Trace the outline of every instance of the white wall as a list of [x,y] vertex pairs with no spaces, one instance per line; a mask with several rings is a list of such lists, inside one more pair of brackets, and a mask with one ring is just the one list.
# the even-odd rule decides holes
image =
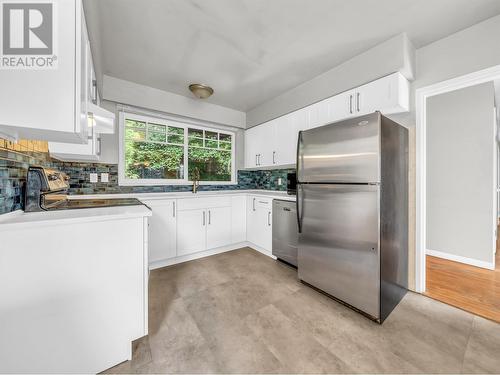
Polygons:
[[428,98],[427,104],[427,193],[427,249],[480,262],[492,262],[494,246],[493,237],[496,206],[494,201],[496,148],[494,110],[494,83],[490,82]]
[[247,112],[247,127],[252,127],[309,105],[342,92],[398,71],[410,80],[414,78],[415,68],[415,51],[405,33],[401,34],[386,41],[316,77],[282,94],[277,97],[258,106]]
[[246,114],[243,112],[179,95],[146,86],[104,75],[103,82],[102,98],[109,101],[141,107],[190,118],[203,120],[208,122],[242,128],[246,128]]

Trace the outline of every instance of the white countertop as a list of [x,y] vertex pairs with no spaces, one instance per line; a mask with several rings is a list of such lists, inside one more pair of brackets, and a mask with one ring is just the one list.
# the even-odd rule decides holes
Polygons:
[[20,225],[26,226],[33,225],[39,226],[45,224],[57,224],[64,220],[65,223],[72,222],[100,221],[152,216],[151,210],[146,205],[137,205],[135,206],[122,206],[76,209],[72,209],[56,211],[30,212],[27,213],[21,210],[19,210],[6,214],[0,216],[0,231],[8,230]]
[[[32,212],[26,213],[21,210],[16,211],[6,214],[0,216],[0,231],[8,230],[20,225],[30,225],[57,224],[61,221],[68,222],[82,222],[89,221],[121,219],[135,217],[143,217],[152,215],[151,210],[147,207],[143,205],[126,206],[74,209],[55,211]],[[296,197],[285,192],[281,191],[259,190],[223,190],[219,191],[202,191],[195,194],[188,192],[148,193],[112,194],[72,195],[68,199],[96,199],[119,198],[136,198],[142,201],[149,200],[174,199],[183,199],[214,196],[249,195],[261,196],[280,200],[295,201]]]
[[104,194],[82,195],[73,195],[69,196],[69,199],[97,199],[120,198],[136,198],[140,200],[180,199],[212,196],[231,195],[253,195],[269,197],[268,198],[292,201],[296,201],[295,195],[288,195],[285,191],[262,190],[221,190],[219,191],[200,191],[194,195],[192,192],[172,192],[150,193],[138,193],[116,194]]

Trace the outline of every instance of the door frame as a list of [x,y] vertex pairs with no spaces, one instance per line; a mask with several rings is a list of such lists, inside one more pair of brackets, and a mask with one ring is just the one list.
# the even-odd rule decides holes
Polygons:
[[[416,235],[415,258],[415,288],[417,292],[422,293],[426,292],[426,133],[427,121],[426,117],[427,109],[427,99],[437,95],[488,82],[500,79],[500,64],[493,67],[447,80],[441,82],[417,89],[415,93],[416,107]],[[494,270],[495,255],[492,252],[492,262]],[[497,213],[495,208],[495,223]],[[494,139],[495,146],[496,148],[496,139]],[[496,176],[497,170],[493,175]],[[493,245],[496,246],[496,240]],[[496,178],[494,184],[496,186]],[[494,191],[496,195],[496,187]]]

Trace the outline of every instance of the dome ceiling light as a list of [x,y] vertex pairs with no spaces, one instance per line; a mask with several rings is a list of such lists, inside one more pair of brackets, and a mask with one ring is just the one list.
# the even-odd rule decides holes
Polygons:
[[189,89],[197,98],[202,99],[206,99],[211,96],[214,92],[214,90],[210,87],[206,85],[200,84],[189,84]]

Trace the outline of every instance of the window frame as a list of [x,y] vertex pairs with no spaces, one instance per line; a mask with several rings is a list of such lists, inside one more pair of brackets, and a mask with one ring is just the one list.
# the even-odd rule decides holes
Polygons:
[[[166,118],[149,116],[121,111],[119,114],[119,152],[118,175],[118,184],[121,186],[140,186],[175,185],[188,185],[194,183],[189,178],[188,153],[189,145],[188,128],[226,134],[231,136],[231,181],[200,181],[200,185],[236,185],[236,162],[235,141],[236,133],[232,131],[224,129],[220,129],[209,126],[194,124],[178,119],[170,119]],[[184,159],[185,179],[130,179],[125,176],[125,122],[127,119],[137,121],[175,127],[184,128]],[[148,141],[146,137],[145,142],[156,143]]]

